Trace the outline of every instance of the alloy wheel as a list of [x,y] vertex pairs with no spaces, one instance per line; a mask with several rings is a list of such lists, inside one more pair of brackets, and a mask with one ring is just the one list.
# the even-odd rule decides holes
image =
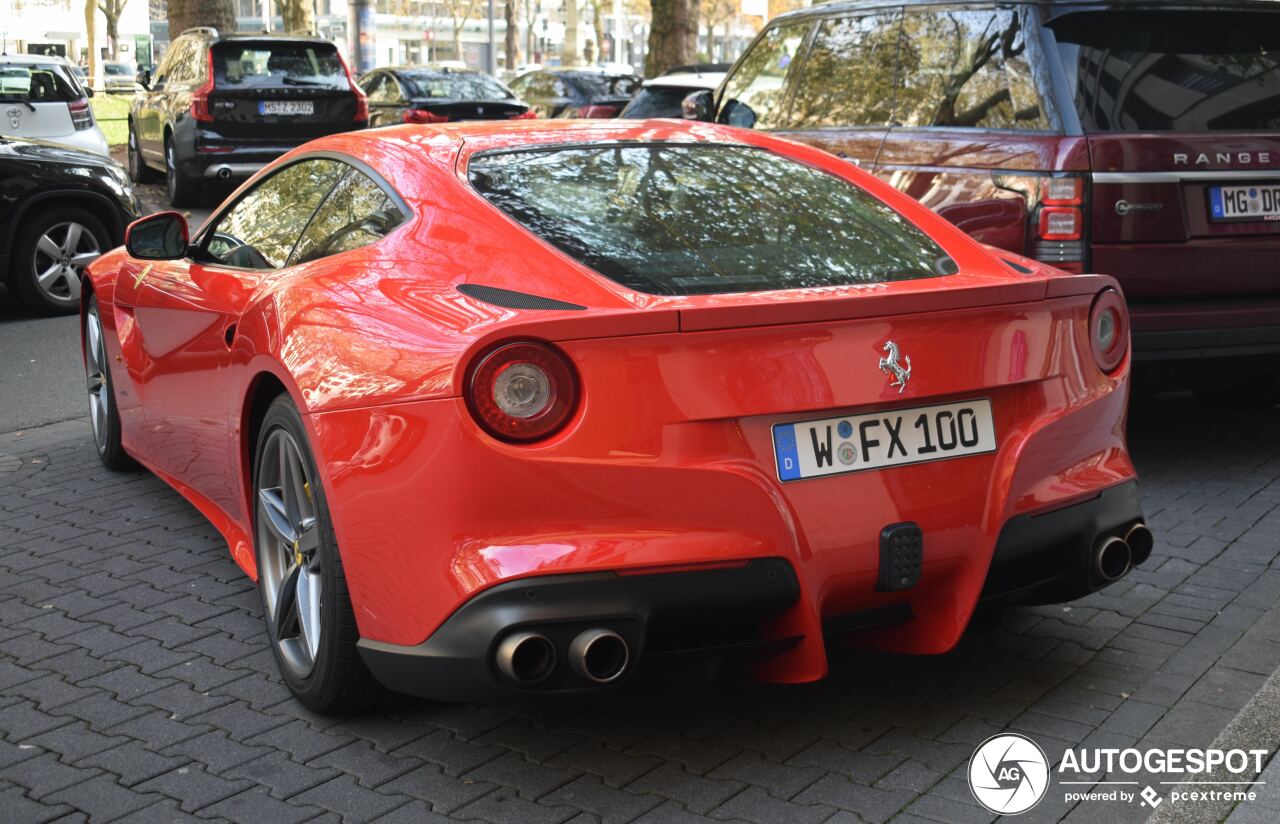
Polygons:
[[177,172],[172,143],[170,142],[165,144],[166,181],[168,193],[171,201],[174,199],[177,189]]
[[111,395],[107,380],[107,362],[103,340],[103,332],[98,310],[95,304],[88,312],[85,329],[86,346],[85,357],[86,378],[90,416],[96,446],[100,454],[106,451],[109,441],[108,432]]
[[84,268],[102,254],[97,238],[89,228],[75,221],[64,221],[51,226],[38,238],[33,255],[33,264],[38,288],[49,297],[61,303],[69,303],[80,300],[81,290],[80,279]]
[[313,671],[320,646],[321,620],[322,555],[320,551],[318,515],[307,468],[297,444],[287,430],[277,429],[269,434],[257,469],[256,498],[257,515],[256,536],[259,547],[260,579],[270,623],[282,659],[294,675],[303,679]]

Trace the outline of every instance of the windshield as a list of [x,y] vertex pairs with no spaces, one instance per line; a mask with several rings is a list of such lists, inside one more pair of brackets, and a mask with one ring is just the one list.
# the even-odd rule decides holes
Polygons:
[[404,72],[399,75],[411,97],[462,100],[501,100],[513,98],[511,92],[494,79],[479,73],[437,72]]
[[661,295],[713,294],[877,283],[931,277],[956,272],[956,265],[935,242],[889,207],[846,180],[761,149],[716,145],[651,144],[521,150],[474,157],[468,166],[471,183],[481,195],[537,235],[602,274],[631,289]]
[[575,85],[590,98],[613,97],[630,97],[640,86],[642,82],[639,78],[630,75],[616,76],[592,73],[568,73],[563,76]]
[[134,75],[132,68],[126,64],[116,63],[104,63],[104,72],[108,75]]
[[656,85],[642,88],[619,116],[626,119],[654,118],[682,118],[682,103],[685,97],[698,89],[684,87],[662,86]]
[[226,88],[254,88],[288,86],[308,86],[346,90],[348,86],[347,76],[334,46],[326,43],[291,43],[231,42],[217,45],[212,51],[216,86]]
[[1205,11],[1081,12],[1066,15],[1051,22],[1084,130],[1093,132],[1160,131],[1280,130],[1280,13]]
[[6,63],[0,66],[0,101],[17,101],[34,103],[45,102],[68,102],[85,97],[79,87],[63,66],[50,63]]

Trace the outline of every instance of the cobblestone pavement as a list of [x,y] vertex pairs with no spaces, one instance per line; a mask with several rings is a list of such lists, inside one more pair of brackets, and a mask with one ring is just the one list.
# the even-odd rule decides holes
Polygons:
[[[1074,605],[1015,610],[996,631],[971,635],[951,655],[923,658],[836,652],[831,679],[819,684],[784,688],[725,678],[711,685],[650,684],[604,700],[542,702],[518,706],[443,705],[403,698],[361,718],[321,718],[300,708],[281,686],[265,641],[257,596],[213,531],[180,497],[147,473],[112,475],[97,466],[84,420],[0,436],[0,816],[4,822],[223,819],[251,822],[433,822],[451,819],[524,824],[723,821],[774,822],[989,822],[995,817],[974,803],[964,777],[973,746],[1002,729],[1026,732],[1055,760],[1068,746],[1208,746],[1280,663],[1280,410],[1264,413],[1217,409],[1178,398],[1138,403],[1131,424],[1147,514],[1159,540],[1152,561],[1120,583]],[[1022,821],[1138,821],[1150,811],[1138,804],[1068,803],[1056,789]],[[1280,785],[1262,803],[1234,812],[1244,822],[1276,820]]]

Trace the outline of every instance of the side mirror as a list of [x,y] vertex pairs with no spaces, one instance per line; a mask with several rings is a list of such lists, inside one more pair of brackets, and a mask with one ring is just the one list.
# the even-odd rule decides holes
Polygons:
[[682,100],[682,114],[684,119],[705,122],[712,122],[715,116],[714,105],[714,91],[705,89],[690,93]]
[[85,90],[87,97],[91,98],[95,96],[96,92],[91,86],[87,86],[89,87],[85,87]]
[[187,221],[180,213],[173,211],[165,211],[148,216],[135,221],[128,226],[125,233],[125,246],[129,255],[137,259],[152,260],[174,260],[186,257],[189,245],[189,233]]
[[139,69],[135,76],[135,82],[145,90],[150,90],[151,75],[149,70],[145,69]]

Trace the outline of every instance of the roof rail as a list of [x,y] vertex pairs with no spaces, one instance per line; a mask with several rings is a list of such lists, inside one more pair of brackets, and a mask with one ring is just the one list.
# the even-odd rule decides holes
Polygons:
[[205,33],[215,38],[219,37],[219,33],[216,28],[208,26],[200,26],[186,29],[180,34],[183,35],[197,33]]

